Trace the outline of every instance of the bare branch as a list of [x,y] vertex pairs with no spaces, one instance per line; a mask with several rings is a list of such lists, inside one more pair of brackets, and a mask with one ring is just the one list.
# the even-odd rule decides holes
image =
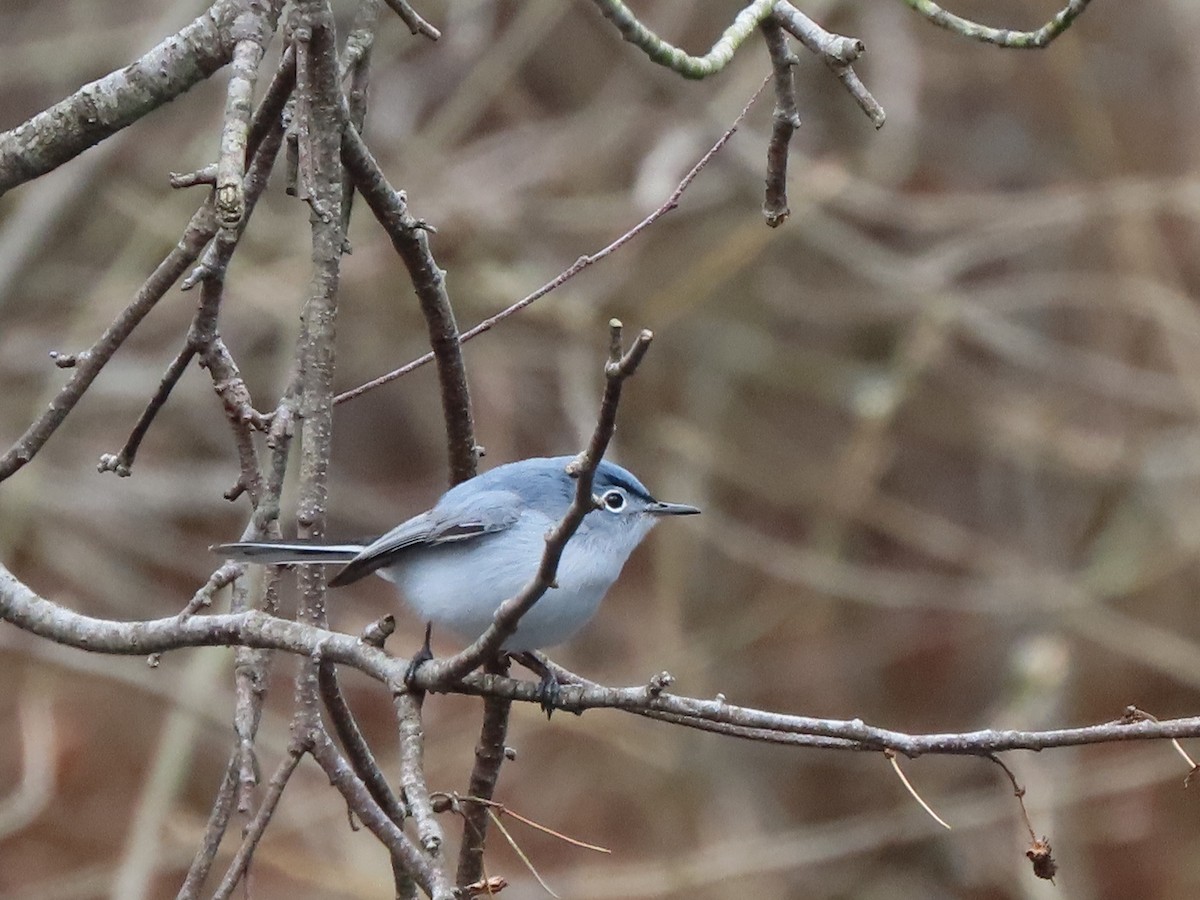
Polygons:
[[312,736],[313,743],[311,753],[333,785],[343,796],[349,807],[370,831],[391,851],[393,858],[402,861],[404,868],[433,900],[452,900],[453,894],[443,875],[397,825],[392,822],[377,805],[364,785],[337,751],[323,731]]
[[773,132],[768,146],[766,187],[763,211],[766,222],[770,227],[779,227],[790,215],[787,198],[787,176],[788,146],[795,130],[801,124],[797,108],[792,70],[797,60],[788,47],[786,36],[776,17],[770,16],[761,23],[772,65],[776,103],[773,115]]
[[[247,152],[252,158],[243,182],[244,207],[236,228],[235,244],[247,226],[250,216],[267,185],[268,179],[283,141],[283,127],[282,114],[294,89],[296,73],[295,46],[289,45],[284,52],[277,69],[268,86],[251,122],[247,142]],[[209,246],[202,261],[183,282],[183,289],[189,289],[201,281],[217,266],[215,242]],[[216,185],[217,165],[213,164],[187,177],[172,176],[173,187],[187,186],[202,176],[207,177],[206,183]]]
[[[913,735],[872,726],[860,720],[835,720],[784,714],[730,704],[722,697],[706,700],[667,693],[656,679],[653,684],[629,688],[607,687],[583,681],[562,686],[558,707],[568,711],[609,708],[640,714],[670,714],[686,725],[703,720],[706,729],[745,738],[745,729],[794,738],[792,745],[872,751],[891,749],[910,757],[928,754],[981,756],[1015,750],[1040,751],[1058,747],[1117,742],[1200,737],[1200,716],[1154,721],[1130,721],[1126,716],[1096,725],[1040,731],[994,730]],[[403,691],[408,659],[394,658],[354,637],[252,610],[246,613],[126,622],[100,619],[76,613],[38,596],[0,564],[0,618],[30,633],[62,644],[94,652],[135,656],[197,646],[242,646],[279,650],[351,666],[395,691]],[[413,677],[414,687],[540,703],[537,684],[489,674],[469,674],[453,685],[442,682],[430,666],[420,668]]]
[[[511,706],[510,699],[485,697],[482,725],[474,756],[475,760],[468,784],[468,795],[482,801],[462,806],[463,831],[455,882],[460,887],[480,881],[483,876],[483,857],[489,820],[486,801],[493,799],[501,767],[505,759],[507,732]],[[485,663],[485,672],[499,676],[507,676],[508,664],[506,659],[494,658]]]
[[457,483],[475,475],[478,457],[469,390],[460,345],[462,341],[445,286],[445,273],[436,263],[430,250],[426,224],[409,214],[405,196],[391,186],[358,133],[353,127],[346,127],[342,140],[342,156],[354,184],[384,229],[407,268],[429,331],[432,358],[436,360],[446,429],[451,483]]
[[381,808],[398,827],[403,827],[406,811],[387,782],[366,741],[340,688],[333,665],[327,662],[321,665],[319,673],[319,684],[322,700],[334,726],[335,732],[344,749],[351,766]]
[[304,754],[306,748],[299,740],[293,739],[289,744],[284,757],[270,780],[261,804],[254,817],[246,827],[241,844],[229,866],[221,883],[213,895],[214,900],[227,900],[246,873],[254,851],[271,819],[286,786]]
[[966,37],[1007,48],[1024,49],[1039,49],[1047,46],[1065,31],[1086,8],[1091,0],[1072,0],[1051,19],[1039,28],[1031,31],[1016,31],[1000,28],[992,28],[948,12],[931,0],[903,0],[910,7],[935,25]]
[[33,458],[78,402],[105,365],[134,329],[173,285],[195,261],[217,230],[212,204],[208,201],[194,214],[179,242],[144,283],[131,303],[110,325],[90,349],[75,355],[76,364],[68,381],[43,413],[0,459],[0,481],[10,476]]
[[[341,214],[342,178],[338,122],[341,97],[338,79],[333,17],[327,0],[310,0],[300,5],[300,22],[295,34],[297,64],[297,118],[308,122],[299,135],[301,158],[307,161],[304,171],[312,224],[312,276],[302,315],[302,329],[297,348],[300,376],[298,410],[301,420],[299,493],[297,513],[298,531],[302,537],[319,538],[324,534],[328,492],[328,471],[332,442],[332,410],[336,301],[344,239]],[[320,566],[301,567],[298,575],[301,597],[297,620],[325,627],[325,576]],[[311,729],[319,722],[317,668],[306,662],[297,675],[296,695],[301,714]]]
[[594,0],[602,15],[614,23],[624,39],[638,47],[655,63],[670,68],[687,78],[702,79],[723,70],[732,59],[736,50],[754,31],[756,26],[769,15],[776,0],[755,0],[740,11],[731,24],[703,57],[691,56],[663,40],[642,24],[620,0]]
[[241,756],[239,750],[235,747],[213,802],[202,839],[177,896],[177,900],[196,900],[214,862],[233,811]]
[[440,38],[440,31],[419,15],[406,0],[384,0],[387,4],[402,20],[409,27],[411,34],[421,34],[430,39],[435,41]]
[[401,772],[400,782],[404,797],[416,827],[419,843],[439,871],[443,869],[442,858],[444,835],[434,813],[424,767],[424,737],[421,720],[421,705],[410,691],[393,694],[393,702],[398,722]]
[[166,39],[136,61],[93,82],[19,126],[0,135],[0,196],[14,187],[49,172],[185,92],[230,62],[234,45],[229,28],[231,18],[241,5],[232,0],[219,0],[186,27]]
[[122,477],[128,477],[131,473],[131,467],[141,443],[148,431],[157,414],[165,404],[170,394],[196,353],[196,348],[189,343],[185,344],[168,367],[162,378],[158,387],[140,416],[122,449],[116,454],[102,454],[98,466],[98,472],[113,472]]
[[782,27],[798,39],[812,52],[818,55],[840,80],[877,129],[885,125],[886,115],[883,109],[858,78],[852,68],[852,63],[865,52],[865,46],[861,40],[828,32],[785,0],[781,0],[774,6],[774,17]]
[[215,184],[215,206],[222,229],[237,231],[246,213],[245,172],[249,157],[248,144],[251,122],[252,101],[259,67],[267,46],[276,28],[282,7],[282,0],[275,0],[268,5],[248,4],[241,9],[231,25],[230,34],[235,42],[227,91]]

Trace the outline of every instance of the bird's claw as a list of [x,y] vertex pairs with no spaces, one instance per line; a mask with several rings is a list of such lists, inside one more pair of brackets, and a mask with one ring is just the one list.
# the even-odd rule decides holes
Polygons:
[[431,639],[431,623],[427,623],[423,644],[417,653],[413,655],[404,673],[404,684],[410,691],[414,691],[415,678],[419,669],[427,662],[433,659],[430,643]]
[[543,668],[539,682],[534,694],[540,707],[546,714],[549,721],[555,708],[559,705],[562,692],[560,682],[549,668]]

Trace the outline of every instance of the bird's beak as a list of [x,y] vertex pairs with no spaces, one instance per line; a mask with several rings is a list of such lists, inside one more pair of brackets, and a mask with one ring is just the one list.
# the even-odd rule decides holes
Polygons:
[[656,516],[689,515],[699,514],[702,511],[698,508],[690,505],[658,501],[654,501],[646,505],[645,513]]

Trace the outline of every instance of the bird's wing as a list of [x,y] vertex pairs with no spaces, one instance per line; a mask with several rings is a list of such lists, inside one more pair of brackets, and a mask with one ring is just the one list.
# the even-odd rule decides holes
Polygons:
[[468,541],[509,528],[517,519],[520,499],[510,491],[482,491],[463,498],[447,496],[433,509],[407,520],[364,547],[330,582],[331,587],[347,584],[396,561],[408,548]]

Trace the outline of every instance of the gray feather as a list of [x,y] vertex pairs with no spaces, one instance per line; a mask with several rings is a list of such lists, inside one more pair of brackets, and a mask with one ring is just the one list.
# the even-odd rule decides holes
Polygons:
[[378,569],[396,563],[408,548],[416,546],[433,546],[467,541],[504,530],[517,521],[521,505],[518,498],[508,491],[485,491],[472,494],[450,490],[433,509],[412,518],[386,533],[364,548],[329,582],[331,586],[341,586],[357,580]]
[[351,561],[363,548],[362,544],[323,545],[292,541],[239,542],[212,546],[210,550],[231,560],[252,562],[265,565],[277,565],[301,563],[330,564]]

